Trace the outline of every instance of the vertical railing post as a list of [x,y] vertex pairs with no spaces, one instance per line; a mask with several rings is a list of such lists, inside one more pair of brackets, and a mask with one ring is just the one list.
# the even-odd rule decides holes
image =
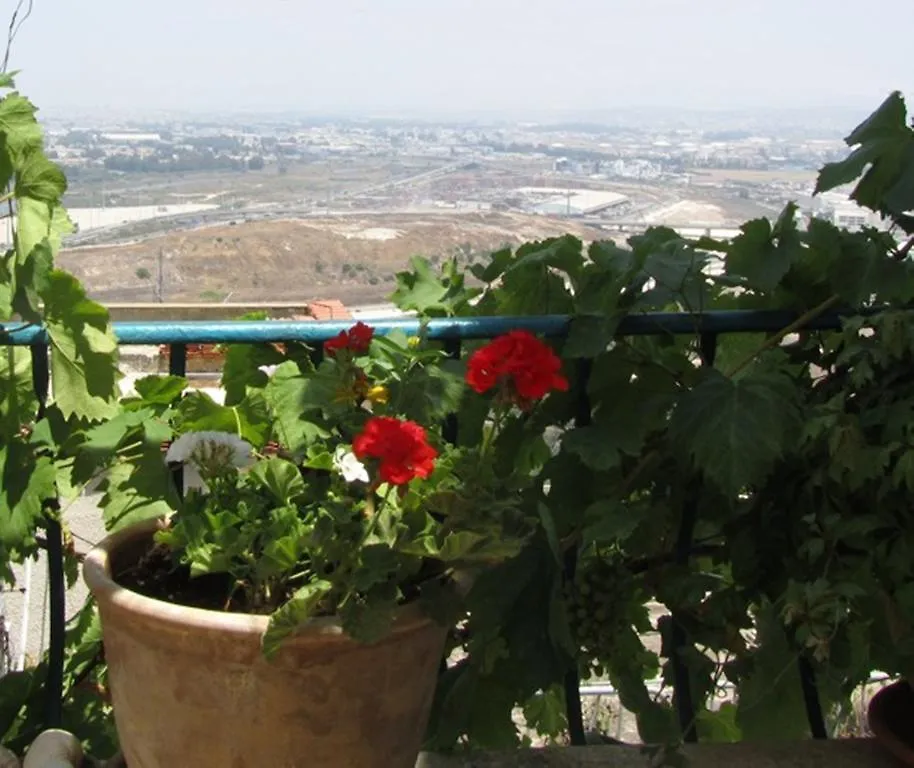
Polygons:
[[[182,377],[186,376],[187,366],[187,348],[186,344],[178,343],[173,343],[169,345],[169,374],[173,376]],[[184,494],[184,473],[183,464],[177,464],[171,468],[172,478],[179,498],[183,498]]]
[[[442,428],[442,435],[445,441],[452,445],[456,445],[459,433],[458,422],[458,417],[456,413],[450,413],[445,416]],[[448,357],[454,360],[459,360],[461,355],[462,349],[461,340],[458,338],[449,338],[444,340],[443,344],[443,348]],[[439,665],[439,676],[447,672],[448,668],[448,658],[446,653],[442,658]]]
[[[46,500],[43,526],[45,531],[45,545],[48,564],[49,619],[49,642],[47,676],[45,692],[45,726],[51,728],[59,727],[62,723],[64,658],[65,652],[66,610],[66,585],[64,569],[63,535],[61,526],[59,500],[54,498]],[[47,344],[40,343],[30,346],[32,365],[32,383],[38,404],[37,421],[45,417],[50,384],[49,351]]]
[[[586,744],[580,688],[581,684],[579,671],[576,665],[566,672],[563,683],[570,742],[572,746],[582,746]],[[591,403],[588,392],[588,386],[592,368],[592,359],[583,358],[578,361],[576,374],[575,411],[574,423],[576,428],[582,428],[592,425]],[[571,547],[564,553],[562,579],[566,585],[574,582],[577,566],[578,553],[576,548]]]
[[817,688],[814,670],[810,661],[804,656],[799,657],[799,673],[804,699],[804,703],[811,734],[813,738],[823,740],[828,738],[827,729],[823,712]]
[[[454,413],[449,413],[445,418],[443,426],[443,438],[452,445],[456,445],[458,438],[458,416]],[[459,338],[449,338],[444,341],[443,348],[448,357],[454,360],[459,360],[461,355],[461,342]]]
[[[672,651],[671,662],[673,674],[674,705],[684,741],[688,743],[694,743],[698,741],[696,721],[698,710],[693,694],[689,673],[685,658],[689,645],[688,634],[675,609],[672,613]],[[674,554],[675,565],[686,566],[690,560],[695,528],[697,522],[699,497],[701,489],[701,481],[696,479],[689,484],[678,531]],[[699,355],[702,366],[713,367],[717,349],[717,333],[702,333],[699,338]]]

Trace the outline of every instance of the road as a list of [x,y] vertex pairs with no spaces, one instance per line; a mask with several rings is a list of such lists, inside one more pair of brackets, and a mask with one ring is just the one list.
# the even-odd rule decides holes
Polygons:
[[[248,222],[276,219],[334,215],[338,213],[329,209],[329,203],[344,201],[373,194],[419,185],[466,168],[479,161],[470,159],[403,178],[350,191],[343,191],[318,199],[306,199],[297,204],[281,203],[261,204],[238,208],[220,208],[210,212],[202,212],[165,216],[95,229],[72,235],[65,239],[65,246],[69,248],[139,242],[177,231],[185,231],[229,224],[240,221]],[[137,227],[149,226],[150,231],[139,235],[134,234]],[[350,211],[350,214],[372,215],[369,211]],[[328,207],[318,209],[318,204]]]

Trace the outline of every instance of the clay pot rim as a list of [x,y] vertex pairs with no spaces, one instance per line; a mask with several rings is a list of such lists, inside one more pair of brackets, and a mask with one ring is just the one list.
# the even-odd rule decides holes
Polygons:
[[[264,615],[224,612],[172,603],[143,595],[118,584],[111,575],[110,566],[111,554],[120,548],[138,539],[151,536],[167,524],[162,518],[136,523],[108,536],[86,555],[83,565],[83,578],[95,600],[100,604],[152,620],[161,626],[166,625],[177,630],[191,629],[244,636],[262,635],[268,627],[269,617]],[[311,619],[301,626],[296,633],[285,640],[284,644],[295,643],[296,639],[304,641],[318,637],[328,640],[336,636],[342,642],[351,643],[355,642],[346,634],[338,617],[328,616]],[[417,603],[410,603],[399,609],[390,634],[409,630],[419,625],[431,623],[431,619],[424,614]]]

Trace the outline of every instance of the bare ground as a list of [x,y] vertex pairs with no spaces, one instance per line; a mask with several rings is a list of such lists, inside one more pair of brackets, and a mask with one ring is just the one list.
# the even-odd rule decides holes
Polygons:
[[164,301],[219,301],[231,295],[231,301],[300,300],[312,298],[337,298],[347,303],[380,302],[393,290],[395,272],[404,268],[412,255],[447,258],[461,251],[463,262],[503,246],[572,232],[586,241],[602,237],[600,231],[571,222],[514,214],[472,214],[353,216],[300,220],[251,222],[168,234],[133,244],[72,249],[63,252],[58,262],[80,278],[94,297],[110,301],[153,301],[161,253]]

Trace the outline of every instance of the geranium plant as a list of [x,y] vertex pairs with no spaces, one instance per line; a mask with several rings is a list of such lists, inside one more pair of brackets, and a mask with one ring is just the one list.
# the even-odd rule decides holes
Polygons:
[[[295,346],[246,349],[241,364],[229,350],[228,375],[236,378],[225,405],[171,377],[150,377],[137,383],[137,396],[125,402],[125,414],[146,413],[143,429],[170,436],[164,463],[197,472],[200,478],[182,499],[165,493],[144,511],[169,512],[168,523],[126,583],[153,592],[167,582],[169,598],[213,608],[272,615],[263,648],[269,654],[306,619],[318,615],[339,615],[345,630],[358,640],[375,641],[387,631],[399,604],[420,599],[441,612],[446,587],[456,572],[514,555],[537,526],[535,477],[518,449],[516,462],[494,461],[496,445],[507,440],[543,451],[542,435],[527,424],[549,392],[568,389],[559,360],[547,343],[524,331],[513,331],[477,349],[464,364],[448,358],[437,343],[399,333],[378,337],[369,326],[359,323],[324,344],[323,359],[316,365]],[[480,439],[473,445],[455,446],[444,439],[443,426],[449,413],[472,410]],[[140,451],[139,463],[148,463],[148,451]]]

